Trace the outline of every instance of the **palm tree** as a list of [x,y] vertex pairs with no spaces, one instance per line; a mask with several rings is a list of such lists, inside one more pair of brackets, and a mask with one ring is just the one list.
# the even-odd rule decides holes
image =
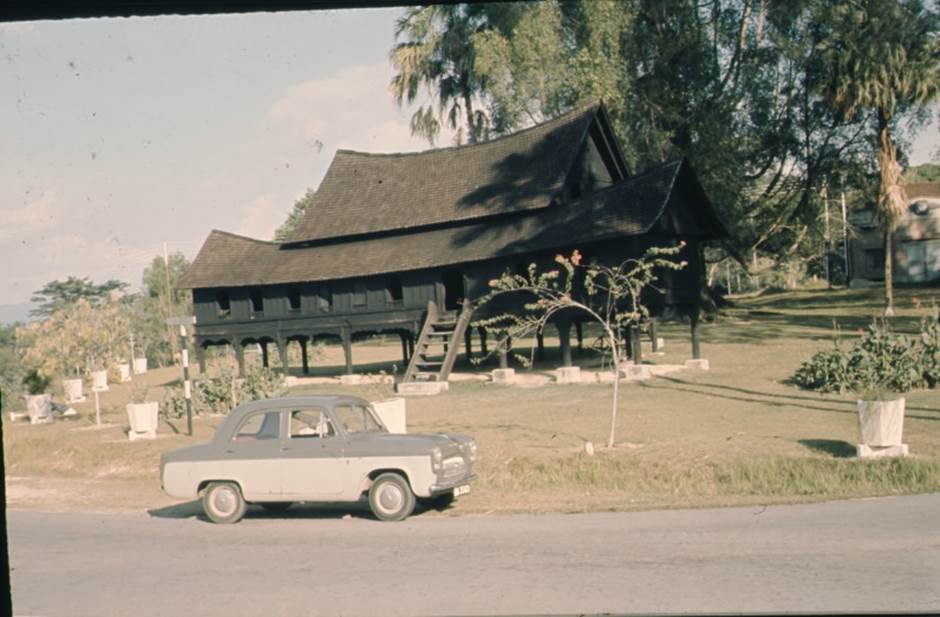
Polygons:
[[412,103],[417,99],[421,87],[426,85],[433,101],[414,112],[411,121],[412,133],[427,138],[432,146],[440,130],[442,121],[457,132],[458,143],[464,140],[464,130],[469,143],[475,143],[486,138],[488,124],[486,113],[475,108],[473,97],[483,89],[474,68],[473,34],[487,27],[486,10],[484,5],[430,5],[409,9],[396,25],[396,40],[402,40],[390,51],[390,59],[398,72],[390,82],[397,104]]
[[875,217],[885,232],[885,315],[890,317],[894,312],[892,275],[893,257],[892,234],[906,207],[907,199],[903,187],[899,184],[900,170],[891,136],[891,130],[899,114],[926,106],[940,91],[940,45],[938,41],[938,16],[924,8],[921,0],[844,0],[836,3],[820,2],[820,21],[829,26],[827,36],[818,44],[829,73],[822,89],[825,97],[838,112],[850,118],[862,111],[872,112],[877,122],[877,157],[880,173],[880,185]]

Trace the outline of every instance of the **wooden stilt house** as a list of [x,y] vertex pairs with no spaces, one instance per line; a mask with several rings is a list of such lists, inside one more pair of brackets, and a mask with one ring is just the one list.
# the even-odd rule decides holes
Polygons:
[[[268,343],[276,343],[283,366],[287,366],[287,347],[292,340],[301,344],[303,371],[308,370],[307,343],[327,336],[343,342],[347,372],[353,372],[352,340],[368,333],[395,333],[401,337],[403,358],[409,362],[405,380],[446,380],[463,337],[468,354],[472,338],[462,303],[488,293],[488,282],[508,270],[518,270],[533,262],[549,264],[555,255],[578,249],[586,258],[616,264],[651,247],[687,242],[682,256],[690,265],[660,281],[667,293],[652,307],[655,315],[670,306],[691,316],[694,336],[703,281],[702,243],[726,234],[686,159],[679,159],[630,177],[604,108],[598,102],[518,133],[479,144],[403,154],[373,154],[339,150],[302,221],[287,242],[268,242],[213,230],[179,286],[192,289],[196,317],[195,340],[199,353],[212,345],[231,345],[243,369],[245,345],[260,343],[266,364]],[[561,340],[561,365],[571,365],[570,326],[581,324],[563,317],[556,322]]]

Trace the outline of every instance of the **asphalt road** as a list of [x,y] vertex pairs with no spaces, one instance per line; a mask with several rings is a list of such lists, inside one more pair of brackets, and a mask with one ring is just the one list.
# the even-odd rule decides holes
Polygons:
[[422,515],[397,524],[369,520],[363,512],[344,518],[342,512],[304,508],[276,517],[253,511],[235,526],[216,526],[198,518],[192,504],[141,515],[9,512],[14,614],[39,616],[122,615],[493,615],[657,612],[940,611],[940,498],[939,494],[809,505],[660,512],[459,517]]

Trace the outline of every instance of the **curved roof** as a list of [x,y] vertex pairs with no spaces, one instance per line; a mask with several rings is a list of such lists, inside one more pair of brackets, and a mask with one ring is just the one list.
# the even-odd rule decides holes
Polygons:
[[595,102],[537,126],[483,143],[414,153],[374,154],[339,149],[303,218],[287,242],[292,243],[400,230],[545,207],[551,204],[561,189],[600,106]]
[[[711,209],[685,158],[659,166],[567,205],[519,213],[515,216],[492,218],[461,225],[421,231],[405,231],[396,235],[367,237],[307,247],[290,247],[213,230],[191,266],[177,285],[183,288],[235,287],[332,280],[421,269],[572,246],[608,238],[639,235],[651,231],[657,223],[676,230],[690,215],[695,221],[693,230],[679,229],[682,234],[718,237],[727,232],[711,214]],[[691,204],[704,204],[706,208],[696,209]]]

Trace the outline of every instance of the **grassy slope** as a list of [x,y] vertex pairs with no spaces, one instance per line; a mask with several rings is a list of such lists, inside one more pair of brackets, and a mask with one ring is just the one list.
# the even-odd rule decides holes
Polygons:
[[[505,388],[477,382],[456,382],[443,396],[408,399],[409,431],[459,431],[474,435],[480,444],[479,478],[472,497],[460,501],[454,512],[621,509],[780,502],[940,490],[940,391],[913,392],[908,398],[905,438],[915,456],[903,461],[859,461],[851,458],[858,431],[853,398],[803,392],[784,383],[802,361],[832,340],[834,319],[843,336],[852,336],[879,311],[880,290],[793,291],[745,300],[703,329],[703,350],[713,369],[706,372],[685,371],[622,388],[617,446],[590,457],[583,453],[585,440],[602,445],[608,429],[611,390],[609,385],[550,386],[541,388]],[[156,464],[161,451],[190,442],[187,437],[172,435],[148,444],[129,444],[121,440],[119,403],[112,404],[105,415],[117,425],[111,429],[77,431],[73,425],[5,426],[7,475],[95,479],[92,490],[100,492],[98,502],[124,504],[141,499],[157,500]],[[930,312],[933,290],[899,290],[897,329],[913,329],[918,318]],[[670,324],[661,329],[666,341],[666,355],[646,358],[658,364],[681,363],[691,353],[686,326]],[[398,344],[381,347],[357,345],[356,356],[379,367],[398,361]],[[375,386],[341,388],[333,385],[299,387],[295,393],[344,391],[374,399],[385,394]],[[219,419],[198,419],[196,437],[207,438]],[[326,363],[340,365],[334,348],[327,353]],[[579,364],[597,364],[597,358],[581,357]],[[550,359],[535,370],[554,366]]]

